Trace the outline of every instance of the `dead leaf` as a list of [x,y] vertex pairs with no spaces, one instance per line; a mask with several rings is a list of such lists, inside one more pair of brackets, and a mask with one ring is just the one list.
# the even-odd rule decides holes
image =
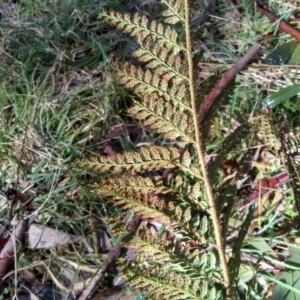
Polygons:
[[1,277],[5,276],[10,266],[14,259],[14,250],[16,247],[16,243],[18,247],[21,242],[22,245],[22,241],[24,236],[26,225],[26,221],[20,221],[17,225],[11,236],[2,249],[0,253],[0,275]]
[[65,245],[71,243],[76,242],[82,239],[82,236],[72,235],[53,229],[49,227],[36,224],[32,224],[29,228],[27,234],[27,238],[26,247],[30,249],[50,248]]
[[286,172],[282,172],[270,178],[263,178],[254,183],[254,184],[251,188],[251,192],[247,198],[246,202],[248,203],[249,202],[257,199],[275,190],[273,189],[286,183],[289,179],[288,175]]

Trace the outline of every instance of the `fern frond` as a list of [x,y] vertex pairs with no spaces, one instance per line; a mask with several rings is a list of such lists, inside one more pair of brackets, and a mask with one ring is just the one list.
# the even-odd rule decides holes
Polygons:
[[[149,291],[152,295],[152,299],[224,299],[221,291],[217,292],[215,286],[208,286],[207,278],[202,276],[199,274],[189,274],[189,272],[180,272],[169,269],[169,265],[165,266],[160,266],[156,265],[152,266],[142,265],[137,265],[132,268],[130,272],[126,273],[128,277],[130,284],[136,288],[142,288]],[[214,298],[207,298],[211,296]]]
[[190,154],[185,154],[181,158],[178,149],[171,147],[168,148],[159,146],[152,146],[150,147],[143,147],[139,148],[139,152],[124,152],[123,154],[119,154],[114,157],[108,156],[94,156],[86,160],[78,161],[78,165],[82,168],[86,168],[89,172],[98,173],[103,173],[103,177],[109,176],[111,171],[114,174],[121,174],[126,171],[132,174],[142,173],[144,171],[152,171],[157,170],[178,168],[188,175],[193,177],[198,180],[202,180],[199,169],[191,164]]
[[[117,27],[127,33],[130,32],[137,40],[140,46],[133,54],[133,56],[144,62],[149,62],[146,66],[149,70],[145,71],[138,67],[130,66],[127,64],[115,66],[117,70],[116,75],[122,84],[129,88],[133,88],[136,94],[141,94],[143,97],[148,94],[149,96],[158,95],[154,98],[162,97],[168,101],[173,100],[173,105],[182,107],[191,112],[190,102],[186,88],[188,81],[187,65],[186,61],[182,59],[180,55],[175,55],[180,51],[187,52],[184,47],[177,48],[178,44],[176,30],[155,21],[152,21],[147,30],[143,27],[147,27],[145,19],[142,23],[144,26],[130,26],[126,23],[130,17],[126,14],[123,16],[118,14],[119,18],[118,23],[123,25]],[[117,25],[115,18],[111,17],[114,21],[107,19],[110,15],[105,12],[100,15],[112,25]],[[138,15],[133,16],[134,23],[138,23]],[[157,34],[164,37],[159,39]],[[116,14],[112,12],[113,17]]]
[[134,92],[138,95],[147,95],[151,96],[156,99],[163,98],[167,101],[173,100],[175,106],[178,106],[191,112],[191,108],[188,99],[188,95],[184,94],[186,90],[183,83],[173,82],[171,90],[174,95],[169,93],[169,80],[175,78],[170,78],[170,76],[162,76],[158,73],[152,72],[149,70],[143,71],[142,68],[133,66],[126,63],[124,65],[119,67],[115,66],[119,70],[116,72],[116,76],[119,80],[121,84],[128,88],[132,88]]
[[169,223],[171,221],[168,215],[156,206],[156,202],[159,202],[162,206],[164,201],[160,199],[155,202],[155,196],[150,195],[139,192],[133,189],[127,189],[122,187],[119,191],[116,187],[114,188],[109,186],[105,188],[102,186],[101,193],[104,198],[105,196],[108,201],[113,201],[114,205],[119,207],[123,210],[128,210],[142,218],[151,218],[155,219],[159,222],[165,223]]
[[186,69],[186,63],[179,54],[174,57],[173,53],[166,47],[162,47],[161,43],[155,43],[155,41],[152,37],[148,37],[142,41],[139,48],[132,53],[132,56],[138,58],[139,61],[143,62],[147,62],[146,67],[150,69],[155,69],[156,74],[160,76],[164,75],[164,78],[170,79],[176,76],[176,83],[182,82],[188,80]]
[[[156,243],[148,236],[131,239],[137,243],[137,250],[145,263],[136,263],[126,271],[141,275],[135,277],[136,282],[135,286],[146,286],[157,295],[159,299],[197,299],[212,296],[217,300],[223,292],[216,293],[215,285],[222,281],[227,290],[227,296],[231,296],[232,288],[225,254],[225,250],[215,197],[206,166],[204,147],[202,143],[197,106],[197,94],[195,88],[193,58],[190,31],[190,9],[188,0],[163,0],[168,9],[161,14],[165,17],[165,24],[154,20],[149,21],[147,17],[136,14],[132,16],[127,13],[122,14],[114,11],[105,11],[99,16],[105,21],[135,38],[140,47],[132,55],[146,64],[142,67],[114,64],[115,76],[126,88],[131,88],[142,101],[136,103],[128,112],[151,130],[162,135],[165,140],[171,140],[175,146],[184,145],[187,149],[179,149],[154,146],[141,148],[136,152],[126,152],[113,158],[103,156],[82,163],[91,171],[97,174],[101,174],[102,182],[96,187],[103,197],[124,210],[132,212],[138,219],[151,218],[165,224],[172,222],[177,235],[177,241],[166,242],[162,236],[158,237],[169,246],[163,248],[161,243]],[[162,172],[168,169],[173,170],[178,175],[171,180],[164,177],[155,184],[154,180],[147,182],[140,178],[136,180],[130,177],[148,174],[154,170]],[[213,251],[208,251],[207,241],[211,242],[218,251],[218,258]],[[175,27],[166,24],[180,23],[182,30],[180,38]],[[121,178],[105,181],[111,174],[118,174]],[[188,245],[196,240],[198,249],[190,249]],[[148,260],[149,253],[157,254],[156,261]],[[176,242],[185,242],[184,250],[177,246]],[[199,285],[202,281],[207,288],[200,291]],[[166,270],[159,262],[166,262]],[[211,218],[207,218],[208,213]]]
[[171,222],[168,214],[166,210],[167,204],[163,195],[170,193],[168,188],[161,186],[155,186],[153,182],[149,178],[145,178],[138,176],[134,177],[124,178],[110,178],[102,180],[101,185],[97,184],[91,187],[97,192],[98,192],[109,201],[113,202],[114,205],[119,207],[120,209],[134,213],[141,218],[152,218],[157,220],[158,222],[167,223]]
[[178,194],[178,196],[182,198],[186,198],[188,203],[192,206],[192,202],[193,203],[197,206],[197,209],[203,209],[203,210],[207,209],[207,203],[204,198],[203,195],[204,194],[203,183],[198,181],[194,182],[192,182],[185,177],[187,176],[182,176],[181,174],[177,174],[175,177],[169,176],[168,180],[167,178],[168,183],[174,194]]
[[167,23],[174,24],[175,24],[173,20],[174,19],[169,19],[172,21],[168,21],[168,19],[169,18],[176,18],[176,23],[181,22],[183,22],[185,17],[185,12],[182,6],[182,1],[172,0],[162,0],[162,2],[169,8],[161,13],[161,15],[165,17],[169,17],[163,20]]
[[[150,294],[151,299],[199,299],[199,293],[197,285],[199,286],[200,280],[191,282],[189,276],[176,275],[174,272],[160,272],[154,268],[136,267],[131,271],[127,273],[130,283],[135,289],[141,288],[148,291]],[[141,273],[139,274],[147,273],[143,276],[141,275],[137,276],[135,275]],[[190,287],[187,292],[184,288]],[[194,292],[190,292],[189,290],[194,290]]]
[[166,104],[164,103],[163,99],[150,96],[146,95],[142,103],[135,101],[133,106],[128,111],[131,115],[137,119],[142,120],[145,126],[147,126],[155,132],[157,133],[161,133],[163,137],[167,140],[171,140],[176,141],[176,139],[180,138],[181,142],[185,142],[188,144],[195,143],[195,138],[193,129],[193,122],[192,115],[187,111],[184,115],[181,108],[176,109],[176,105],[171,101]]
[[[200,213],[192,213],[192,207],[186,205],[187,203],[182,198],[183,196],[176,195],[173,190],[158,184],[157,186],[148,178],[138,177],[130,177],[126,179],[120,178],[117,179],[111,178],[102,181],[101,185],[97,184],[91,186],[96,192],[99,191],[103,197],[112,202],[116,206],[123,210],[129,211],[134,213],[142,219],[151,218],[159,222],[164,223],[177,222],[176,229],[177,233],[184,233],[185,237],[185,241],[197,241],[202,243],[206,243],[205,236],[210,229],[208,220],[206,216],[201,216]],[[194,211],[201,210],[198,204],[193,207]],[[189,194],[187,189],[185,196]]]
[[179,159],[178,149],[174,148],[169,148],[152,146],[147,148],[145,147],[141,147],[138,152],[126,152],[122,154],[118,154],[116,157],[104,156],[95,156],[90,158],[89,161],[79,161],[79,165],[83,168],[87,168],[90,172],[91,171],[99,173],[104,173],[110,171],[116,174],[124,171],[137,172],[156,170],[167,168],[172,168],[176,167],[175,161]]
[[253,126],[258,138],[263,142],[263,144],[271,148],[277,152],[281,149],[281,144],[274,130],[274,123],[272,119],[268,116],[264,114],[260,114],[262,115],[257,116],[249,121]]
[[161,180],[156,177],[156,182],[154,183],[151,179],[147,177],[142,177],[137,175],[135,176],[116,178],[111,178],[111,177],[107,179],[102,182],[102,185],[107,186],[117,186],[121,188],[123,187],[126,188],[131,188],[144,194],[150,194],[155,192],[155,194],[162,194],[164,195],[173,192],[170,188],[167,187],[162,184]]
[[104,21],[121,30],[125,33],[127,33],[135,37],[140,44],[143,40],[150,35],[157,41],[167,46],[169,50],[172,49],[173,53],[176,54],[185,49],[183,46],[178,45],[177,40],[177,34],[176,30],[172,28],[154,20],[153,19],[150,23],[148,19],[145,15],[141,16],[137,13],[132,16],[127,13],[121,14],[123,13],[112,11],[103,11],[99,16],[104,19]]

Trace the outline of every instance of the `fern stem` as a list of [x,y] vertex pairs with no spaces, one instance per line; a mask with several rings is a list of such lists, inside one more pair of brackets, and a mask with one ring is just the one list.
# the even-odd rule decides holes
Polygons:
[[205,154],[203,150],[203,146],[200,138],[201,134],[199,120],[197,111],[196,106],[196,94],[194,85],[193,72],[193,60],[191,48],[190,20],[189,0],[185,0],[185,21],[186,43],[188,65],[189,79],[189,86],[191,103],[192,105],[194,126],[195,130],[196,148],[197,154],[198,156],[203,179],[206,193],[208,200],[210,208],[210,214],[212,219],[215,235],[217,250],[219,255],[221,266],[223,270],[224,284],[227,290],[227,296],[231,298],[232,292],[232,288],[230,280],[230,276],[225,254],[225,247],[221,232],[222,232],[222,228],[218,218],[216,207],[215,200],[211,185],[209,181],[208,174],[206,167],[205,158]]

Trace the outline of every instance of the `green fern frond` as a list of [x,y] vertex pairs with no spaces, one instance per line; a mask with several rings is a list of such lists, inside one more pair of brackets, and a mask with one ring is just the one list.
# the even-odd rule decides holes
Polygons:
[[173,77],[177,83],[186,81],[188,79],[187,74],[187,69],[186,62],[178,55],[174,57],[173,53],[166,47],[162,47],[159,43],[155,43],[153,37],[147,37],[141,44],[139,48],[132,53],[132,56],[138,58],[139,61],[147,63],[146,67],[155,71],[158,76],[162,76],[169,81]]
[[[193,128],[193,119],[191,113],[192,110],[186,88],[188,85],[188,77],[186,61],[176,54],[180,51],[187,51],[183,46],[179,49],[173,44],[178,45],[177,34],[175,30],[168,26],[153,21],[149,24],[142,17],[142,28],[139,23],[137,14],[132,19],[132,23],[130,26],[126,23],[131,19],[127,14],[120,15],[117,23],[114,11],[110,17],[105,11],[101,16],[112,25],[123,24],[123,27],[119,25],[117,27],[125,32],[135,36],[140,46],[132,55],[143,62],[148,62],[145,70],[139,67],[131,66],[127,64],[114,66],[117,70],[116,75],[120,82],[128,88],[132,88],[137,95],[141,95],[145,101],[140,105],[137,101],[134,107],[129,110],[129,113],[134,114],[136,118],[143,120],[145,124],[155,131],[162,134],[165,139],[174,140],[181,136],[182,142],[195,143],[195,138]],[[148,26],[148,34],[146,37],[145,32],[146,22]],[[167,108],[163,102],[170,101]],[[178,107],[176,112],[173,107]],[[185,114],[182,110],[186,110]],[[159,34],[160,38],[156,35]]]
[[190,205],[195,204],[195,208],[204,210],[207,209],[207,203],[204,198],[204,192],[203,185],[202,181],[198,181],[194,182],[187,178],[186,174],[182,175],[183,174],[176,174],[176,176],[174,176],[170,175],[167,179],[167,183],[169,187],[173,190],[173,193],[178,195],[178,197],[185,198],[189,204]]
[[[190,286],[191,283],[188,276],[177,275],[173,272],[168,273],[166,272],[159,272],[155,269],[145,268],[135,268],[128,272],[126,276],[132,276],[130,279],[130,284],[136,289],[140,288],[147,291],[151,294],[150,299],[199,299],[197,287],[200,281],[195,284]],[[141,273],[145,270],[148,274],[144,276],[136,276],[139,272]],[[148,276],[153,274],[154,276]],[[186,286],[187,290],[184,289]]]
[[127,188],[131,188],[144,194],[150,194],[155,192],[155,194],[167,194],[173,192],[170,188],[167,187],[162,184],[161,180],[156,177],[156,183],[154,183],[151,179],[147,177],[143,177],[136,175],[137,176],[132,176],[124,178],[111,178],[111,177],[107,179],[102,181],[102,185],[107,186],[116,186],[122,188],[122,187]]
[[142,218],[152,218],[157,220],[158,222],[167,223],[171,222],[169,216],[160,208],[166,206],[163,198],[159,198],[155,195],[147,194],[140,192],[134,189],[130,189],[125,187],[121,187],[111,186],[105,186],[105,185],[101,187],[101,195],[109,201],[113,202],[114,205],[119,207],[123,210],[127,211],[128,210]]
[[[120,84],[134,92],[133,106],[127,110],[128,114],[135,119],[150,132],[155,134],[153,145],[139,148],[119,154],[96,156],[79,160],[78,165],[91,175],[88,187],[106,203],[108,213],[105,221],[109,224],[112,234],[119,237],[119,243],[128,249],[127,256],[124,255],[118,259],[120,276],[128,279],[128,285],[149,291],[151,299],[234,299],[238,297],[239,278],[241,271],[241,252],[253,223],[254,213],[254,206],[250,208],[247,216],[240,220],[240,213],[235,208],[235,202],[242,198],[238,192],[240,184],[247,185],[251,182],[247,162],[248,156],[236,154],[239,175],[227,177],[225,181],[219,171],[226,157],[236,152],[236,147],[250,133],[250,126],[254,128],[256,142],[257,138],[279,153],[283,142],[287,143],[287,152],[292,155],[296,146],[284,130],[281,137],[274,134],[273,121],[267,116],[262,115],[244,123],[227,137],[219,149],[214,149],[215,158],[207,163],[203,128],[200,123],[199,110],[199,94],[204,92],[197,89],[194,75],[198,72],[194,63],[197,59],[193,54],[190,27],[190,0],[161,0],[165,9],[161,14],[163,21],[150,20],[144,15],[105,11],[99,16],[106,22],[126,34],[134,37],[138,45],[132,56],[140,62],[135,65],[118,61],[112,63],[112,76],[118,80]],[[289,172],[300,183],[299,166],[294,157],[285,157]],[[300,185],[294,182],[295,194],[300,195]],[[158,135],[164,140],[154,140]]]
[[253,128],[256,133],[258,137],[263,143],[265,145],[271,148],[277,152],[281,149],[281,144],[274,130],[275,126],[274,127],[274,122],[270,117],[270,116],[263,114],[251,119],[249,122],[253,125]]

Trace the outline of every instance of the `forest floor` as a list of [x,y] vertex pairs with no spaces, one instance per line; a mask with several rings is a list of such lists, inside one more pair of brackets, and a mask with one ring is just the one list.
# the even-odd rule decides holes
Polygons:
[[[146,134],[126,113],[133,95],[118,84],[111,75],[110,62],[116,58],[135,63],[131,55],[134,44],[130,43],[130,38],[111,28],[97,17],[106,7],[117,10],[144,13],[150,18],[154,17],[159,6],[157,0],[137,0],[125,5],[126,1],[76,0],[21,0],[16,3],[2,3],[0,7],[1,14],[0,57],[0,159],[1,163],[0,180],[0,249],[9,242],[12,249],[8,252],[14,259],[7,265],[0,265],[0,272],[4,279],[1,285],[0,299],[33,299],[33,294],[39,299],[74,299],[82,292],[88,278],[97,273],[101,264],[106,258],[116,238],[110,236],[103,222],[105,207],[98,195],[93,194],[82,183],[88,174],[80,174],[80,170],[73,171],[73,163],[83,157],[93,154],[109,153],[112,144],[123,151],[133,149],[135,140],[151,143],[155,137]],[[260,110],[265,99],[280,89],[300,82],[299,56],[295,51],[297,45],[289,34],[280,30],[278,21],[271,21],[260,13],[250,0],[227,1],[218,1],[203,24],[194,29],[196,40],[194,51],[199,56],[197,78],[203,92],[200,98],[204,99],[218,76],[232,66],[258,41],[261,45],[260,51],[250,64],[239,73],[220,99],[222,108],[214,117],[214,129],[208,138],[207,147],[214,156],[213,150],[221,145],[227,133],[240,122],[242,115],[253,115]],[[288,20],[292,26],[300,27],[299,1],[272,1],[270,9],[281,19]],[[294,134],[299,133],[300,119],[299,97],[288,101],[282,101],[285,115]],[[273,178],[285,168],[272,153],[261,162],[261,178]],[[286,214],[292,221],[297,215],[294,206],[292,194],[285,185],[281,185],[274,197],[283,202]],[[203,13],[208,3],[196,3],[193,12],[193,20]],[[12,242],[11,235],[21,229],[17,238],[24,241]],[[294,231],[294,239],[288,238],[286,242],[297,246],[297,235]],[[112,273],[102,285],[111,285]],[[125,299],[127,295],[123,294],[113,299]]]

